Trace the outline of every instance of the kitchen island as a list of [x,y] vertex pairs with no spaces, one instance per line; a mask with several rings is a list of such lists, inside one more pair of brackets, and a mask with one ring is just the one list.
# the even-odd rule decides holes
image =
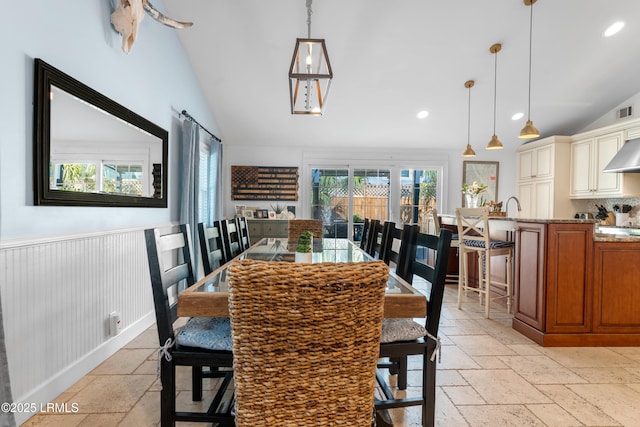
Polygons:
[[[594,219],[542,219],[490,217],[491,238],[515,241],[514,274],[513,328],[542,346],[640,346],[640,237],[639,233],[624,233],[624,230],[606,227],[599,230]],[[456,223],[454,215],[442,215],[443,226],[453,227]],[[500,265],[502,260],[492,258],[492,274],[502,275]]]
[[595,220],[556,220],[516,219],[515,240],[514,311],[513,328],[543,346],[640,346],[640,240],[640,236],[600,233],[596,233]]

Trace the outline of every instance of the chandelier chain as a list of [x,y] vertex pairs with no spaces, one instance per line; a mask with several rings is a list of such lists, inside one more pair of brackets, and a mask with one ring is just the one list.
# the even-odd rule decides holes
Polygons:
[[529,50],[529,64],[528,99],[528,119],[530,122],[531,100],[531,85],[532,63],[532,32],[533,10],[533,2],[531,2],[530,7],[530,24],[529,45],[530,43]]
[[306,0],[307,16],[308,36],[309,40],[311,37],[311,16],[313,12],[312,9],[312,0]]
[[495,57],[494,68],[494,101],[493,106],[494,110],[493,121],[493,134],[496,135],[496,110],[497,100],[496,102],[497,96],[497,53],[498,52],[494,53]]

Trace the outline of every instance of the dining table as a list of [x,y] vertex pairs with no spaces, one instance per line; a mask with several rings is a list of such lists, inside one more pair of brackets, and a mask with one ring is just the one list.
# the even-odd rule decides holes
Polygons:
[[[295,262],[295,242],[291,242],[286,238],[263,238],[239,255],[201,279],[193,285],[178,294],[178,317],[228,317],[229,266],[238,260],[247,259],[270,261]],[[425,318],[427,311],[427,297],[390,270],[384,301],[384,318]],[[314,239],[311,263],[329,262],[334,263],[357,262],[368,262],[374,259],[370,256],[355,243],[349,239],[337,238]]]

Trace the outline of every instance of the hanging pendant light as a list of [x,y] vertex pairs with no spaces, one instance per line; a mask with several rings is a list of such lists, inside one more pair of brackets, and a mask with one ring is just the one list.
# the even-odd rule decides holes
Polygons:
[[468,121],[467,144],[466,148],[462,154],[462,157],[475,157],[476,155],[475,151],[472,148],[470,144],[470,127],[471,105],[471,89],[474,85],[474,80],[467,80],[464,85],[468,90]]
[[501,49],[501,44],[498,43],[491,46],[490,48],[490,52],[495,55],[494,74],[494,93],[493,116],[493,136],[485,149],[490,150],[502,149],[503,145],[496,135],[496,114],[497,74],[497,54]]
[[521,139],[527,139],[539,137],[540,135],[539,131],[534,127],[530,117],[531,107],[531,67],[532,59],[531,61],[532,53],[532,28],[533,4],[538,0],[523,0],[525,5],[530,7],[530,35],[529,39],[530,43],[529,48],[529,61],[528,98],[528,116],[527,121],[525,127],[521,131],[519,137]]
[[333,75],[324,39],[311,39],[311,28],[312,0],[306,0],[308,35],[307,39],[297,38],[289,71],[290,101],[292,114],[323,115],[327,96]]

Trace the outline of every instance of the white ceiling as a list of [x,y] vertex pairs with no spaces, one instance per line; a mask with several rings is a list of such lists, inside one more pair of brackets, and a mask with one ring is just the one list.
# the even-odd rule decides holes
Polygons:
[[[175,19],[195,22],[192,28],[177,30],[226,144],[295,146],[306,145],[337,147],[428,147],[463,150],[467,141],[468,90],[464,86],[465,80],[475,79],[475,87],[471,89],[471,143],[477,151],[486,145],[493,133],[494,56],[488,50],[493,43],[502,43],[502,51],[498,54],[496,133],[505,146],[513,149],[522,143],[517,137],[526,120],[527,108],[530,9],[520,0],[320,0],[314,1],[310,36],[325,39],[334,77],[323,117],[291,116],[289,103],[288,71],[296,37],[307,37],[305,0],[164,0],[167,15]],[[531,118],[543,136],[575,133],[640,91],[640,0],[538,0],[533,10]],[[605,39],[601,33],[618,19],[627,24],[618,35]],[[419,121],[415,114],[424,108],[430,112],[428,118]],[[518,111],[526,113],[523,119],[513,122],[510,117]]]

